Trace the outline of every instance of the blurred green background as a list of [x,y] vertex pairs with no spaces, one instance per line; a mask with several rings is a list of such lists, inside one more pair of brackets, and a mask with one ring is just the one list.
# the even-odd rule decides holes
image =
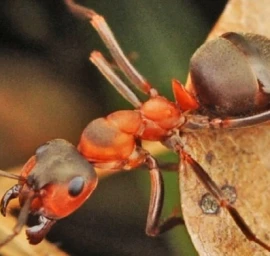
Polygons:
[[[77,143],[81,132],[90,120],[105,115],[113,111],[132,107],[121,98],[88,60],[89,54],[93,49],[100,50],[109,56],[101,41],[89,23],[78,20],[68,13],[62,1],[2,0],[0,4],[0,148],[1,169],[7,169],[26,162],[38,146],[51,139],[59,137]],[[133,63],[143,75],[156,86],[161,93],[172,99],[171,79],[176,78],[184,82],[187,76],[189,60],[195,50],[204,40],[224,7],[226,1],[196,0],[100,0],[77,1],[94,9],[105,17],[126,53],[136,52],[139,56]],[[144,233],[149,197],[149,179],[147,171],[138,171],[118,174],[102,180],[94,194],[85,205],[72,215],[58,222],[49,234],[48,239],[57,244],[71,255],[196,255],[188,236],[184,227],[179,227],[155,239],[146,237]],[[175,173],[164,173],[166,188],[164,217],[169,215],[173,209],[179,205],[178,179]],[[167,161],[178,161],[174,154],[164,154],[158,158]]]

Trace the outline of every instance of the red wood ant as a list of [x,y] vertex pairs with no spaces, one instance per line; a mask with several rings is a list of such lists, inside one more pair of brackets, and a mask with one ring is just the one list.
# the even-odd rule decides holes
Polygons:
[[[77,149],[65,140],[56,139],[38,148],[35,155],[24,166],[20,176],[8,174],[1,171],[1,175],[19,180],[18,184],[6,192],[1,202],[1,213],[5,216],[7,205],[11,199],[18,197],[22,207],[17,224],[13,229],[13,233],[0,243],[3,246],[19,233],[27,218],[28,212],[39,215],[39,225],[27,229],[26,233],[31,244],[37,244],[42,240],[56,221],[70,214],[84,203],[94,190],[97,184],[97,178],[94,167],[108,170],[133,169],[145,163],[149,169],[151,184],[151,193],[146,228],[146,233],[151,236],[155,236],[168,230],[177,225],[184,223],[180,217],[173,216],[160,223],[160,217],[163,204],[164,193],[163,178],[156,159],[147,151],[141,147],[141,140],[159,141],[180,156],[179,172],[184,171],[187,166],[191,167],[199,180],[216,200],[220,206],[226,208],[238,226],[247,238],[270,251],[270,246],[256,237],[221,188],[219,188],[203,168],[184,149],[184,143],[181,138],[183,133],[194,132],[200,129],[224,129],[245,127],[268,121],[270,116],[269,103],[270,76],[268,66],[268,55],[263,51],[270,48],[270,41],[265,37],[253,34],[226,33],[217,39],[209,42],[200,47],[192,57],[190,65],[190,83],[185,87],[176,80],[171,81],[176,103],[172,102],[159,94],[144,77],[140,75],[125,56],[104,19],[94,11],[78,5],[71,0],[64,0],[68,8],[76,16],[89,20],[109,50],[118,67],[134,86],[150,97],[147,101],[141,102],[116,73],[100,52],[92,52],[90,59],[122,96],[134,106],[136,110],[124,110],[115,112],[104,118],[99,118],[89,123],[83,132]],[[221,66],[217,55],[221,56],[223,61]]]

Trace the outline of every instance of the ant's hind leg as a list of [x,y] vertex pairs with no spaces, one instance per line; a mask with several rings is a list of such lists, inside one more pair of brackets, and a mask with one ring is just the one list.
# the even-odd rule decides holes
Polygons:
[[231,202],[227,198],[222,189],[219,188],[216,184],[201,166],[187,153],[182,149],[180,149],[180,155],[181,159],[180,168],[180,172],[186,172],[186,165],[190,166],[200,181],[208,191],[217,201],[219,205],[227,210],[239,228],[248,240],[252,241],[258,244],[270,252],[270,246],[265,243],[256,236],[255,234],[249,227],[235,207],[233,207]]

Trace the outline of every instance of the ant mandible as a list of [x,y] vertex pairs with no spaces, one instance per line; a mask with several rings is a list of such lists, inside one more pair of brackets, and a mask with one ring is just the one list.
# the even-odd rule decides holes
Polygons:
[[[94,11],[76,4],[71,0],[65,0],[66,5],[71,13],[81,18],[89,20],[107,47],[118,67],[134,86],[150,97],[142,103],[116,73],[100,52],[95,51],[91,53],[90,59],[107,79],[124,98],[134,106],[136,110],[127,110],[117,111],[104,118],[99,118],[90,122],[83,132],[77,149],[65,140],[59,139],[53,140],[39,147],[34,156],[30,158],[23,168],[19,176],[6,173],[1,171],[2,176],[17,179],[18,183],[5,193],[1,202],[1,213],[5,216],[8,203],[12,199],[18,197],[22,208],[12,234],[0,243],[0,247],[13,239],[21,230],[27,219],[28,212],[39,215],[39,225],[28,228],[26,232],[30,244],[37,244],[42,240],[56,221],[70,214],[83,204],[86,199],[91,195],[98,181],[94,167],[106,170],[133,169],[145,163],[148,167],[151,180],[151,193],[146,228],[146,233],[151,236],[156,236],[184,222],[180,217],[173,216],[160,223],[160,218],[163,205],[164,193],[163,178],[156,159],[147,151],[141,147],[141,140],[159,141],[180,156],[179,172],[184,171],[189,165],[200,181],[218,202],[220,206],[226,208],[238,226],[247,238],[270,251],[270,246],[259,239],[250,229],[236,209],[199,163],[190,156],[184,149],[184,144],[181,139],[181,133],[194,132],[200,129],[224,129],[245,127],[268,121],[270,117],[269,102],[270,76],[266,63],[267,59],[262,50],[266,45],[270,49],[270,41],[265,37],[253,34],[226,33],[217,39],[209,42],[200,47],[191,59],[190,70],[190,82],[185,87],[177,80],[172,80],[172,87],[176,103],[172,102],[158,94],[157,90],[141,75],[137,71],[125,56],[105,20]],[[217,54],[222,55],[224,65],[217,64]],[[232,72],[232,68],[237,66],[241,67]]]

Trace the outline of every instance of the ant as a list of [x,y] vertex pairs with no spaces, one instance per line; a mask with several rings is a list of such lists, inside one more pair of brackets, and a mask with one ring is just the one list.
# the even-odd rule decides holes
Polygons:
[[[124,98],[134,106],[135,110],[123,110],[114,112],[105,117],[91,121],[82,133],[79,143],[77,148],[65,140],[57,139],[48,142],[37,149],[35,155],[29,159],[18,176],[1,171],[0,175],[18,180],[18,183],[6,192],[1,201],[1,213],[5,216],[7,207],[10,200],[18,197],[22,208],[12,234],[0,243],[1,247],[14,238],[21,230],[27,219],[28,212],[39,215],[39,225],[28,228],[26,232],[30,244],[37,244],[43,239],[57,220],[67,216],[80,207],[96,188],[98,181],[95,168],[100,168],[106,170],[130,170],[144,164],[148,166],[151,182],[151,193],[146,228],[147,235],[156,236],[180,224],[184,223],[183,219],[174,215],[161,222],[160,218],[163,205],[164,193],[164,187],[162,175],[157,160],[141,146],[141,140],[159,141],[177,154],[180,159],[178,171],[183,172],[190,166],[199,180],[219,205],[227,210],[247,239],[256,243],[270,252],[270,246],[257,238],[228,198],[223,189],[219,188],[198,162],[184,149],[185,145],[182,139],[183,134],[205,129],[227,129],[247,127],[268,121],[270,117],[269,103],[270,75],[267,66],[267,58],[264,54],[265,47],[270,47],[270,40],[262,36],[254,34],[226,33],[214,40],[206,43],[197,50],[191,59],[190,66],[190,81],[185,87],[177,80],[172,80],[172,88],[175,99],[174,103],[159,94],[155,88],[141,75],[129,61],[122,51],[104,18],[92,10],[77,4],[72,0],[64,0],[68,10],[76,16],[88,20],[96,30],[111,54],[118,67],[131,83],[150,98],[142,103],[135,94],[116,73],[111,65],[100,52],[95,51],[91,53],[90,59],[107,79]],[[218,55],[223,59],[223,66],[218,63]]]

